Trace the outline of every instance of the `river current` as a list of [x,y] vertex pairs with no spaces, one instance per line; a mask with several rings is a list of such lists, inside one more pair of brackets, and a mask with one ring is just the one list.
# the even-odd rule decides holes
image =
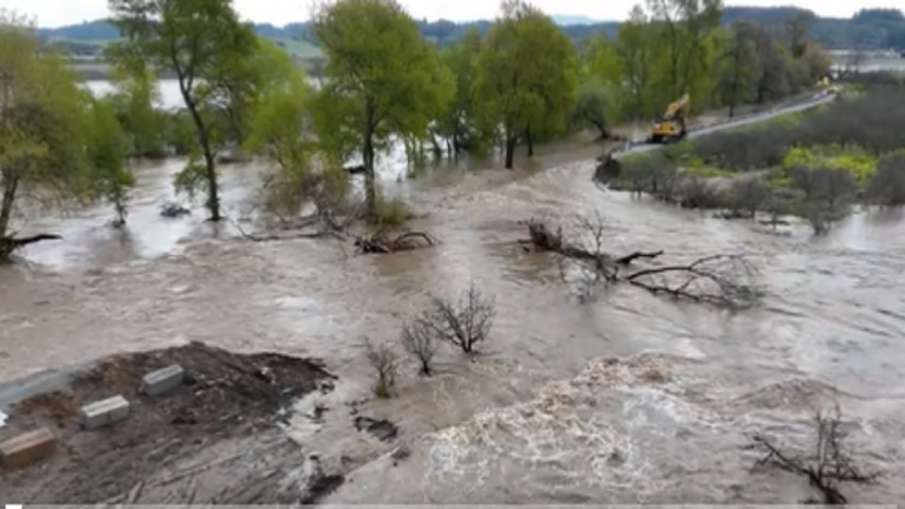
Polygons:
[[[905,373],[905,211],[897,209],[856,213],[823,237],[813,237],[806,225],[795,223],[778,231],[749,221],[728,221],[598,188],[591,182],[598,147],[580,143],[550,147],[514,172],[492,169],[486,160],[435,171],[413,180],[389,176],[384,184],[388,191],[406,196],[421,215],[411,226],[440,238],[437,247],[388,256],[356,256],[352,245],[329,239],[258,243],[242,239],[230,224],[210,225],[197,202],[190,216],[172,221],[159,217],[160,204],[176,199],[170,182],[183,161],[140,163],[127,229],[110,229],[111,210],[103,206],[40,215],[21,230],[61,232],[66,241],[29,246],[15,265],[0,268],[0,381],[90,361],[112,353],[164,347],[195,340],[241,351],[269,350],[320,358],[340,378],[335,392],[314,403],[330,409],[317,424],[300,413],[286,431],[324,457],[345,458],[347,481],[328,502],[661,503],[794,503],[814,495],[805,481],[784,473],[752,468],[759,456],[747,448],[752,433],[765,432],[793,449],[811,447],[810,422],[815,411],[839,404],[852,428],[851,440],[866,465],[886,472],[878,485],[844,489],[855,503],[902,503],[905,497]],[[665,249],[668,260],[685,261],[713,253],[745,253],[758,266],[765,297],[755,308],[735,312],[653,296],[633,287],[600,288],[592,302],[581,304],[561,279],[559,262],[549,255],[525,253],[517,241],[527,235],[524,220],[544,216],[575,233],[575,215],[599,212],[607,223],[606,250],[615,253]],[[373,401],[361,337],[395,342],[404,319],[434,295],[452,296],[473,281],[497,298],[497,319],[490,340],[475,360],[443,348],[434,379],[419,378],[414,364],[404,363],[397,399]],[[230,219],[254,230],[261,163],[223,167],[223,199]],[[359,414],[394,421],[411,456],[394,467],[390,454],[399,444],[382,443],[355,431],[349,407]]]

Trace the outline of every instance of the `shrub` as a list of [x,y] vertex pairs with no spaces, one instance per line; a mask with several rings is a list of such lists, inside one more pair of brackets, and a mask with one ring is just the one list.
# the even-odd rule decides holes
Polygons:
[[374,393],[377,397],[386,399],[392,397],[398,368],[398,357],[395,351],[388,344],[381,344],[375,345],[368,338],[364,338],[364,345],[368,361],[374,370],[377,379],[373,388]]
[[809,148],[799,147],[792,148],[787,154],[782,164],[786,168],[805,167],[843,170],[852,174],[860,184],[865,184],[876,171],[877,158],[856,146],[827,145],[829,146],[817,146]]
[[432,319],[432,313],[426,312],[404,325],[401,334],[401,343],[406,352],[413,356],[419,361],[421,368],[421,373],[426,376],[432,376],[432,362],[438,348],[438,343],[435,339],[435,332]]
[[757,212],[765,205],[771,194],[770,188],[759,178],[742,178],[734,182],[727,193],[726,206],[739,215],[744,214],[754,219]]
[[874,204],[890,206],[905,204],[905,150],[900,150],[884,157],[879,161],[877,171],[869,182],[866,193],[867,200]]
[[469,354],[473,353],[476,345],[483,342],[488,338],[495,316],[495,303],[493,298],[486,296],[472,283],[460,296],[457,303],[434,297],[428,320],[431,328],[438,338],[462,349],[464,353]]
[[724,199],[714,186],[705,179],[697,176],[682,176],[680,184],[681,205],[686,208],[701,209],[705,209],[722,208]]

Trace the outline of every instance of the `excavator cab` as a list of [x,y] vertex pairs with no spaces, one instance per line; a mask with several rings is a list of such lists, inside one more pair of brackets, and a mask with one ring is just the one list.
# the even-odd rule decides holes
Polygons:
[[664,115],[658,118],[654,123],[650,141],[653,143],[667,143],[679,141],[685,137],[687,133],[686,118],[690,105],[690,94],[685,94],[681,99],[669,105]]

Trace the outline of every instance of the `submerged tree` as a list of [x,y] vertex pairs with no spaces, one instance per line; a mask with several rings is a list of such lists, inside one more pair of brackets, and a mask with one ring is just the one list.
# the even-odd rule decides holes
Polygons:
[[486,125],[495,130],[500,128],[505,152],[505,167],[511,169],[514,165],[514,150],[522,140],[527,144],[529,156],[533,154],[534,141],[541,136],[565,129],[575,98],[577,77],[577,57],[573,44],[556,26],[550,18],[534,7],[519,0],[509,0],[503,3],[503,15],[496,22],[487,36],[477,62],[475,90]]
[[[267,210],[284,219],[298,214],[307,203],[313,203],[322,228],[327,232],[341,229],[334,217],[345,202],[348,188],[346,171],[335,161],[324,156],[312,131],[309,107],[314,93],[306,83],[303,71],[295,66],[289,56],[275,48],[270,48],[276,52],[270,55],[270,85],[256,97],[255,104],[250,114],[244,147],[252,152],[265,156],[276,162],[279,170],[266,181],[265,196]],[[262,41],[264,48],[271,45]]]
[[109,202],[114,208],[116,215],[113,225],[119,227],[126,225],[128,190],[135,185],[135,177],[125,164],[129,141],[117,119],[112,104],[105,100],[96,100],[91,107],[91,125],[88,130],[87,149],[91,165],[89,180],[94,195]]
[[16,15],[0,12],[0,187],[2,194],[0,205],[0,261],[5,261],[15,249],[36,241],[59,238],[53,235],[40,235],[19,239],[10,231],[12,216],[17,202],[27,194],[29,198],[44,201],[83,195],[86,190],[86,170],[89,162],[85,149],[85,133],[90,121],[88,95],[77,88],[74,77],[61,59],[40,50],[38,40],[32,29]]
[[334,3],[324,4],[315,13],[313,30],[329,61],[324,72],[328,78],[318,100],[317,109],[318,130],[321,138],[342,159],[356,151],[362,154],[368,212],[372,217],[376,215],[378,203],[375,170],[375,156],[379,149],[387,143],[393,134],[420,137],[426,136],[428,124],[438,110],[443,109],[452,94],[454,85],[448,71],[441,65],[435,49],[423,39],[414,21],[395,0],[339,0]]
[[456,82],[455,95],[437,119],[437,132],[447,140],[449,154],[455,157],[464,149],[474,149],[483,144],[479,136],[478,115],[473,87],[476,61],[481,49],[481,34],[475,29],[469,31],[461,41],[444,49],[441,53],[441,61],[451,72]]
[[108,0],[114,23],[121,29],[124,38],[111,52],[121,64],[136,60],[143,60],[156,69],[171,71],[176,75],[183,100],[195,127],[197,146],[186,167],[176,180],[178,188],[191,192],[203,184],[207,192],[207,205],[213,222],[221,219],[216,155],[228,141],[230,116],[238,101],[237,84],[241,84],[243,66],[256,50],[257,40],[250,27],[240,22],[230,0]]

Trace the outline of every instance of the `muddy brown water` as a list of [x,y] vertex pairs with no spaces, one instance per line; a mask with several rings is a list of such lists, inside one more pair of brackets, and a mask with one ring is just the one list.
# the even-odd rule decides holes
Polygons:
[[[238,239],[230,227],[206,224],[200,207],[189,217],[171,222],[157,217],[159,203],[173,198],[170,183],[180,161],[142,165],[128,230],[114,233],[106,225],[111,213],[102,207],[43,217],[29,227],[62,232],[67,242],[35,245],[22,253],[24,262],[0,270],[0,380],[7,381],[114,353],[172,346],[195,340],[243,352],[270,351],[322,359],[339,380],[332,394],[302,401],[287,432],[307,451],[331,459],[348,480],[328,502],[690,502],[796,502],[814,495],[805,482],[786,474],[751,468],[758,456],[745,448],[751,432],[767,431],[791,447],[810,447],[809,420],[814,410],[838,401],[852,424],[852,440],[865,464],[887,473],[876,486],[847,488],[852,503],[902,503],[905,497],[905,372],[905,211],[896,209],[855,214],[823,238],[813,238],[805,225],[794,224],[777,232],[750,222],[730,222],[600,189],[591,183],[597,146],[580,144],[551,147],[519,171],[443,169],[414,180],[385,179],[385,189],[408,197],[424,216],[412,225],[442,239],[436,248],[382,257],[357,257],[348,243],[306,240],[259,244]],[[516,241],[527,233],[520,221],[543,215],[561,219],[569,232],[573,215],[600,211],[609,226],[607,249],[616,253],[663,248],[670,260],[686,260],[716,252],[747,253],[761,269],[765,300],[753,309],[734,312],[658,298],[628,286],[601,289],[592,303],[580,304],[561,280],[558,263],[548,255],[523,253]],[[433,294],[454,295],[472,280],[496,296],[498,315],[491,341],[474,361],[444,348],[433,380],[420,379],[415,364],[405,364],[395,400],[373,401],[360,338],[394,342],[404,318]],[[258,164],[224,169],[224,199],[230,218],[253,220],[253,196],[262,171]],[[400,435],[389,444],[355,429],[358,417],[395,422]],[[391,454],[403,444],[412,456],[398,461]]]

